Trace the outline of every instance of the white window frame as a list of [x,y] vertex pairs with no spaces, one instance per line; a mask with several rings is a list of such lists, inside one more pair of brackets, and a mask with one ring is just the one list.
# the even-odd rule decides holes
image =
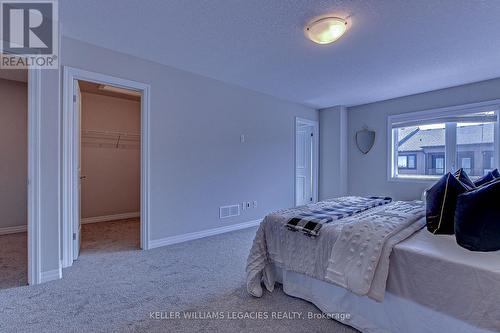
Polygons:
[[[463,105],[432,109],[395,115],[391,115],[387,117],[387,177],[388,181],[404,182],[429,183],[439,179],[440,176],[424,176],[404,175],[404,177],[397,174],[397,133],[393,129],[393,124],[397,123],[427,121],[434,119],[439,123],[446,123],[445,142],[445,172],[455,169],[456,158],[456,129],[456,123],[447,123],[446,118],[487,111],[496,111],[497,120],[495,125],[494,150],[495,163],[494,168],[500,167],[500,142],[499,138],[500,128],[499,120],[500,114],[500,99]],[[453,156],[452,160],[447,157]]]

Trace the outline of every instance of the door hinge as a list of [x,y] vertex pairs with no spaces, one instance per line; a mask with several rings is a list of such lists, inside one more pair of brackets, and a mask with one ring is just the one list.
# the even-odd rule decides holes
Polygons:
[[73,95],[73,102],[76,103],[76,95]]
[[73,233],[73,240],[76,240],[76,233]]

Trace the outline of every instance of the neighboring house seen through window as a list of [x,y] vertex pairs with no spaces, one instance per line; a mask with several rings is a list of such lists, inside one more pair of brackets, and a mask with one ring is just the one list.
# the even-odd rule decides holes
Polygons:
[[394,116],[389,117],[390,138],[389,147],[392,147],[391,156],[389,163],[389,174],[391,178],[434,178],[462,167],[471,177],[479,177],[492,170],[498,166],[498,145],[495,133],[498,129],[498,115],[500,107],[500,100],[499,104],[489,105],[482,103],[475,105],[434,110]]

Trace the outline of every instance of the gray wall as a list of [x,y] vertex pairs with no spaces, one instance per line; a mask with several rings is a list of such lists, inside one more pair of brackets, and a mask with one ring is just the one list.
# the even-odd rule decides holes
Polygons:
[[[419,94],[348,108],[348,150],[349,154],[348,165],[348,190],[351,195],[389,195],[397,199],[407,200],[420,198],[424,189],[431,185],[431,183],[413,182],[391,182],[387,180],[387,162],[389,154],[387,150],[387,116],[395,114],[478,102],[496,99],[500,99],[500,79],[486,81]],[[354,138],[355,132],[364,126],[376,131],[376,137],[374,146],[368,154],[364,155],[356,149]]]
[[[217,81],[67,38],[62,39],[61,64],[151,84],[151,149],[150,174],[151,184],[150,207],[151,234],[153,240],[252,220],[262,217],[270,211],[294,205],[294,172],[293,168],[294,144],[294,118],[298,116],[316,120],[318,116],[316,110],[281,100]],[[243,211],[241,216],[231,219],[219,220],[219,206],[256,200],[259,206]],[[240,143],[240,134],[246,135],[246,143]]]
[[327,199],[345,195],[347,191],[347,109],[341,105],[326,109],[319,110],[320,133],[319,180],[319,200]]
[[4,227],[23,226],[27,225],[27,118],[28,100],[27,83],[0,79],[0,210],[1,214],[0,223],[0,229]]
[[[293,183],[294,176],[293,163],[294,116],[318,120],[318,111],[175,69],[66,38],[62,39],[61,64],[151,84],[151,228],[152,240],[260,218],[273,209],[294,206]],[[348,192],[352,194],[387,194],[399,199],[417,198],[426,185],[417,183],[388,183],[386,176],[386,115],[500,98],[500,79],[489,81],[355,107],[348,108]],[[61,104],[61,70],[43,70],[41,76],[42,87],[41,150],[41,207],[42,271],[57,269],[59,264],[60,238],[59,234],[60,222],[61,133],[62,129]],[[363,155],[355,149],[354,134],[363,124],[378,131],[374,149],[367,155]],[[258,200],[258,208],[245,211],[240,217],[222,222],[218,218],[219,205]],[[239,142],[240,134],[245,134],[247,138],[245,145]]]

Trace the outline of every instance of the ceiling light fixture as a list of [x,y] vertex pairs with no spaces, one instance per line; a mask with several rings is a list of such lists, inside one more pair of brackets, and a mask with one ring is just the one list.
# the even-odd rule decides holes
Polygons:
[[142,95],[140,91],[118,87],[110,85],[99,85],[99,90],[104,91],[112,92],[120,94],[128,95],[133,96],[138,96],[140,97]]
[[335,17],[325,17],[309,23],[304,30],[306,36],[312,41],[319,44],[327,44],[332,43],[339,39],[343,35],[347,29],[347,21],[341,18]]

